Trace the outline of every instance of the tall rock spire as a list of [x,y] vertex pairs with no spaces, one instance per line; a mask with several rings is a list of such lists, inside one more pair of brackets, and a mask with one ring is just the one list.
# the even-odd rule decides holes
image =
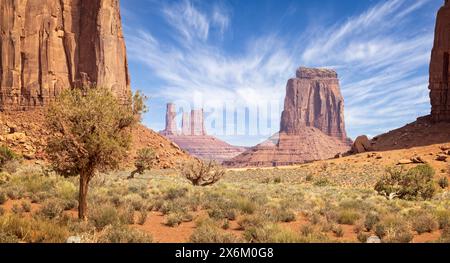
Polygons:
[[429,82],[430,96],[432,109],[431,114],[434,121],[438,122],[443,121],[450,122],[450,91],[449,87],[450,65],[450,2],[446,0],[444,6],[439,10],[436,23],[434,44],[431,57],[430,68],[430,77]]

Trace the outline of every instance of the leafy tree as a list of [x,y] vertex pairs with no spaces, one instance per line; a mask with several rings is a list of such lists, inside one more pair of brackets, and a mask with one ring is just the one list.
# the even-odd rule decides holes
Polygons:
[[221,179],[226,173],[225,169],[216,163],[212,161],[208,162],[200,161],[191,161],[184,163],[181,167],[181,174],[187,179],[195,186],[206,186],[211,185],[215,183]]
[[392,168],[387,170],[388,174],[379,180],[374,189],[380,194],[385,196],[389,199],[393,199],[397,197],[401,199],[409,200],[424,199],[424,200],[432,198],[436,190],[434,184],[433,178],[435,173],[432,167],[428,165],[420,165],[407,171],[402,168]]
[[80,219],[86,219],[88,185],[97,172],[104,172],[118,168],[131,144],[131,128],[140,121],[140,114],[145,111],[145,98],[138,91],[125,102],[120,102],[109,90],[102,88],[90,88],[85,90],[73,89],[64,91],[58,99],[50,105],[46,113],[46,124],[51,133],[48,140],[46,152],[55,170],[65,176],[80,176],[78,215]]
[[132,171],[130,176],[127,178],[130,179],[134,178],[135,174],[140,174],[142,175],[145,171],[146,170],[150,170],[155,165],[157,160],[156,158],[156,154],[153,149],[147,148],[142,148],[144,149],[140,149],[137,153],[137,157],[135,163],[135,167],[136,169]]

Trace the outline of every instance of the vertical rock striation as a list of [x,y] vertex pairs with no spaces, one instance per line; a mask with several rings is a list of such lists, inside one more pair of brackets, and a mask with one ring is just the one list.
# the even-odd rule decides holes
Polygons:
[[300,130],[306,127],[314,127],[320,130],[326,134],[344,142],[348,141],[345,129],[344,116],[344,102],[340,90],[338,77],[336,71],[325,69],[313,69],[301,67],[296,71],[296,78],[288,80],[284,109],[281,119],[280,132],[288,134],[298,134]]
[[0,0],[0,110],[27,110],[46,105],[56,97],[63,89],[94,85],[109,88],[121,99],[125,100],[130,91],[130,82],[129,78],[125,44],[122,29],[119,4],[118,0]]
[[234,158],[225,162],[226,166],[237,167],[280,166],[299,164],[312,161],[332,158],[338,154],[346,152],[350,149],[349,144],[350,140],[347,138],[344,121],[344,105],[336,72],[332,70],[307,68],[300,67],[296,73],[296,78],[290,79],[287,84],[284,110],[281,117],[280,132],[265,142],[254,147]]
[[450,90],[449,86],[450,66],[450,2],[446,0],[444,5],[438,12],[435,32],[435,36],[430,65],[430,76],[429,85],[432,110],[431,114],[432,118],[435,122],[445,121],[446,122],[450,122]]

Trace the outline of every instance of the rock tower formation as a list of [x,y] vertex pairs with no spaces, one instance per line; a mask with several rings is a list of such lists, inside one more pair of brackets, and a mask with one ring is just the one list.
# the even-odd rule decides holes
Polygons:
[[27,110],[46,105],[56,97],[63,89],[94,85],[110,88],[120,99],[125,99],[130,92],[130,84],[128,72],[125,43],[122,31],[119,0],[0,0],[0,110]]
[[290,79],[287,84],[285,103],[280,125],[280,132],[275,135],[265,142],[252,148],[238,156],[224,163],[226,166],[240,167],[278,166],[299,164],[311,161],[332,158],[338,154],[346,152],[350,149],[349,140],[346,135],[344,120],[344,102],[340,92],[339,83],[336,72],[332,70],[307,68],[301,67],[296,71],[296,78]]
[[435,33],[434,47],[433,47],[430,65],[430,76],[429,85],[432,110],[431,114],[433,121],[438,122],[443,121],[450,122],[450,90],[449,86],[450,68],[450,1],[446,0],[444,6],[438,11]]
[[164,136],[184,150],[192,155],[201,159],[216,161],[220,163],[226,160],[228,160],[238,155],[246,150],[245,148],[233,146],[212,136],[208,136],[204,124],[204,113],[203,109],[193,110],[189,113],[185,112],[182,113],[182,119],[181,132],[178,131],[176,125],[176,109],[175,105],[169,103],[167,107],[166,120],[166,128],[159,133]]
[[177,125],[176,120],[176,116],[177,114],[175,105],[171,103],[169,103],[167,104],[166,115],[166,123],[165,130],[160,133],[163,135],[177,135],[178,133]]
[[281,119],[280,132],[290,135],[298,134],[300,130],[306,127],[314,127],[331,136],[343,141],[347,141],[347,135],[345,130],[344,115],[344,102],[340,90],[338,77],[336,71],[325,69],[311,69],[302,67],[297,70],[296,78],[288,80],[284,109]]

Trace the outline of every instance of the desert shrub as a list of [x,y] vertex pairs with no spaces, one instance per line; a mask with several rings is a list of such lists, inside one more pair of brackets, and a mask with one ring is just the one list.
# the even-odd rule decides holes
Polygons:
[[415,200],[420,198],[425,200],[433,197],[435,190],[433,178],[435,173],[432,167],[428,165],[420,165],[405,172],[403,169],[391,168],[387,170],[388,174],[380,179],[375,186],[375,190],[380,194],[385,196],[390,199],[397,197],[401,199],[410,200]]
[[448,178],[444,176],[442,177],[440,177],[438,181],[439,186],[443,189],[444,189],[448,188],[449,184]]
[[171,214],[167,216],[165,223],[165,225],[170,227],[174,227],[178,226],[183,222],[182,217],[180,214]]
[[18,243],[20,241],[16,236],[10,235],[6,233],[0,232],[0,245],[1,243],[5,244],[9,244]]
[[354,225],[356,221],[360,218],[360,214],[359,213],[352,210],[343,210],[338,213],[337,223],[338,222],[339,224],[350,225]]
[[343,226],[335,225],[332,230],[332,232],[337,236],[335,237],[339,237],[339,238],[344,236],[344,231],[342,227]]
[[319,178],[314,182],[314,186],[323,187],[330,185],[330,181],[326,178]]
[[236,214],[235,210],[227,207],[218,208],[220,207],[215,207],[209,210],[208,209],[208,213],[209,217],[215,220],[219,220],[226,219],[232,221],[236,220]]
[[8,199],[8,197],[6,193],[2,191],[0,191],[0,205],[3,205]]
[[225,219],[222,225],[222,229],[227,230],[230,228],[230,221],[227,219]]
[[239,229],[241,230],[245,230],[252,227],[258,228],[263,226],[266,222],[262,216],[260,215],[254,214],[256,215],[247,215],[242,218],[238,221]]
[[192,234],[190,238],[190,242],[195,243],[239,243],[240,239],[233,235],[234,234],[225,233],[219,228],[215,224],[212,220],[205,220],[198,222],[197,227]]
[[16,159],[8,161],[3,165],[2,170],[7,173],[12,174],[16,173],[19,167],[20,163],[20,162],[16,157]]
[[441,229],[445,229],[449,227],[450,227],[450,211],[446,209],[440,209],[435,212],[435,215],[439,225],[440,230]]
[[7,147],[5,146],[0,146],[0,169],[2,170],[4,166],[7,162],[9,162],[13,160],[17,157],[15,153]]
[[156,165],[157,160],[156,158],[156,154],[154,150],[149,148],[144,148],[139,150],[138,149],[137,156],[135,162],[135,167],[136,169],[132,171],[128,179],[130,179],[134,178],[135,174],[144,174],[145,170],[150,170],[155,165]]
[[21,215],[23,212],[22,208],[17,204],[14,204],[11,209],[11,210],[14,214]]
[[127,224],[131,225],[135,223],[134,217],[135,211],[133,207],[129,206],[126,206],[121,209],[120,209],[118,217],[119,217],[119,221],[123,224]]
[[25,218],[18,215],[10,214],[12,215],[0,217],[0,233],[4,233],[4,234],[23,242],[32,243],[61,243],[65,241],[68,235],[68,231],[63,227],[50,221],[36,217],[29,218]]
[[67,211],[74,209],[78,206],[78,201],[74,199],[70,200],[63,200],[62,202],[63,208],[66,212]]
[[274,179],[274,183],[276,184],[280,184],[282,181],[281,177],[277,176],[279,177],[275,177]]
[[66,180],[61,180],[56,183],[56,184],[54,188],[57,196],[62,199],[67,200],[76,200],[78,192],[78,190],[74,183],[71,182]]
[[294,212],[287,208],[277,207],[272,207],[274,208],[270,208],[265,211],[265,215],[270,221],[275,222],[292,222],[296,220],[296,216]]
[[63,212],[63,206],[59,200],[53,199],[52,199],[45,201],[42,205],[41,210],[40,208],[39,214],[45,217],[46,218],[51,219],[56,218],[61,216]]
[[11,176],[8,172],[0,171],[0,185],[6,184],[9,180],[10,182]]
[[371,231],[374,227],[375,225],[379,223],[380,219],[378,214],[375,212],[369,212],[365,217],[364,223],[364,227],[365,227],[367,231]]
[[236,202],[236,206],[238,210],[245,214],[253,214],[256,210],[256,204],[250,200],[246,198],[241,198]]
[[376,227],[376,234],[381,237],[383,242],[388,243],[407,243],[411,242],[414,236],[413,235],[408,224],[405,224],[405,220],[403,218],[395,217],[391,216],[383,219]]
[[23,211],[29,213],[27,212],[31,212],[31,203],[27,201],[22,201],[21,206]]
[[357,237],[358,241],[362,243],[366,243],[369,237],[370,236],[366,233],[360,232],[357,234]]
[[92,210],[89,218],[96,228],[100,230],[104,228],[109,225],[118,225],[120,221],[119,214],[116,208],[112,206],[108,205],[103,205],[93,210]]
[[274,224],[268,224],[261,227],[252,227],[245,230],[244,235],[245,240],[252,243],[298,243],[300,240],[300,236],[294,232]]
[[184,163],[181,167],[181,172],[182,176],[189,180],[194,186],[206,186],[211,185],[215,183],[221,179],[226,173],[225,169],[216,163],[211,161],[206,163],[202,161],[189,161],[191,162]]
[[5,209],[2,207],[0,207],[0,216],[3,216],[5,213]]
[[450,243],[450,227],[447,227],[443,229],[441,236],[439,240],[439,242],[446,243]]
[[142,208],[139,212],[138,220],[138,224],[140,225],[144,225],[147,219],[148,215],[148,210],[146,208]]
[[164,199],[167,200],[174,200],[180,198],[184,198],[187,194],[189,190],[186,188],[170,188],[165,194]]
[[300,232],[302,236],[308,236],[312,235],[315,231],[313,226],[309,224],[307,224],[303,225],[300,229]]
[[108,226],[103,230],[101,235],[98,241],[101,243],[152,243],[153,241],[151,236],[141,231],[129,227],[127,226],[122,225],[118,226]]
[[431,215],[427,213],[422,213],[415,215],[412,219],[412,228],[420,234],[428,232],[432,232],[437,229],[439,227],[438,223],[435,218]]

